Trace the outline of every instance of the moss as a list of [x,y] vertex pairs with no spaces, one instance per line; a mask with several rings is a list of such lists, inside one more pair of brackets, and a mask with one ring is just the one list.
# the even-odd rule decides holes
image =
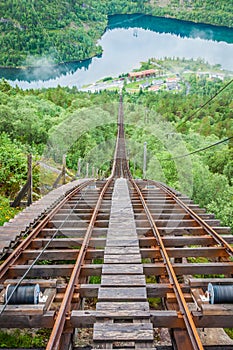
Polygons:
[[232,339],[233,339],[233,328],[226,328],[224,329],[228,336]]
[[50,334],[50,330],[44,329],[39,330],[32,333],[32,332],[28,330],[24,330],[14,329],[16,330],[11,330],[3,331],[5,330],[0,330],[0,347],[3,348],[9,348],[7,347],[16,348],[20,348],[18,347],[25,348],[42,347],[46,346]]
[[4,224],[4,223],[8,221],[16,215],[21,209],[19,208],[11,208],[10,205],[9,199],[5,198],[1,196],[0,197],[0,226]]

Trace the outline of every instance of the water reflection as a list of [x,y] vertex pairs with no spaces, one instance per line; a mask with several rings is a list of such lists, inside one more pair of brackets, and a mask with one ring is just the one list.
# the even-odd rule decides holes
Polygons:
[[219,41],[217,42],[223,41],[227,43],[233,43],[233,29],[225,27],[221,27],[204,24],[197,24],[192,22],[182,21],[174,19],[141,15],[115,15],[109,17],[108,29],[125,28],[125,29],[134,28],[139,28],[156,32],[157,33],[165,33],[174,34],[182,38],[198,38],[206,40]]
[[23,89],[34,88],[64,86],[76,86],[79,88],[86,84],[90,84],[106,76],[117,76],[120,74],[128,72],[135,68],[140,66],[140,61],[145,61],[152,57],[159,58],[167,57],[194,58],[200,57],[212,64],[221,64],[224,69],[233,70],[232,62],[233,50],[233,30],[225,27],[218,27],[201,24],[196,24],[188,22],[142,15],[116,15],[109,18],[108,26],[99,43],[103,48],[103,52],[102,56],[80,62],[74,62],[66,64],[56,65],[47,64],[40,67],[24,69],[0,69],[0,76],[6,78],[13,86],[17,85]]
[[49,63],[45,65],[36,67],[32,67],[23,69],[9,68],[0,68],[0,75],[8,80],[14,80],[18,79],[19,81],[23,80],[29,82],[41,80],[43,81],[47,80],[54,79],[60,76],[65,76],[68,74],[74,74],[77,70],[81,69],[88,70],[89,67],[93,59],[88,59],[88,60],[69,63],[56,65],[50,64]]

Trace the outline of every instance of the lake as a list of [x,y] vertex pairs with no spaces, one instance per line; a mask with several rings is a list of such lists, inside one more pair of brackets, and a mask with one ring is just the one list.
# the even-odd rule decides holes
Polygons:
[[172,19],[140,15],[117,15],[109,17],[109,22],[105,32],[99,42],[103,49],[103,53],[101,57],[95,57],[86,61],[56,65],[52,65],[49,60],[43,62],[43,66],[27,69],[0,69],[0,76],[8,80],[12,86],[18,86],[24,89],[33,88],[64,86],[75,86],[79,88],[83,86],[94,82],[104,77],[110,76],[114,77],[132,70],[139,67],[141,61],[146,61],[151,58],[177,57],[191,59],[201,58],[212,64],[220,64],[225,69],[233,71],[233,29],[189,22]]

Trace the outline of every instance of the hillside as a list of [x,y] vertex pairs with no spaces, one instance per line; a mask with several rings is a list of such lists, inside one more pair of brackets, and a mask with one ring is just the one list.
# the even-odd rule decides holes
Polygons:
[[[163,88],[156,93],[148,88],[132,93],[131,86],[125,84],[123,89],[126,129],[131,171],[135,178],[142,177],[143,144],[147,141],[148,155],[147,177],[153,179],[160,180],[188,195],[201,205],[206,207],[221,219],[223,224],[233,226],[233,129],[232,102],[233,84],[228,76],[224,80],[206,75],[207,69],[216,69],[204,64],[199,64],[205,74],[195,71],[196,61],[169,60],[160,62],[167,70],[176,67],[186,82],[181,89],[169,91]],[[39,175],[44,174],[44,169],[40,172],[36,164],[43,155],[43,162],[56,162],[61,164],[63,154],[67,153],[67,163],[69,168],[76,172],[78,159],[82,162],[81,176],[85,177],[87,162],[91,173],[93,166],[100,176],[108,176],[114,149],[119,98],[119,93],[113,90],[96,93],[81,92],[74,88],[55,88],[27,91],[12,87],[3,80],[0,84],[0,184],[0,206],[6,207],[5,198],[13,198],[19,189],[25,182],[26,175],[27,153],[32,151],[34,159],[34,192],[40,193],[41,186],[45,184]],[[217,145],[204,151],[186,155],[216,143]],[[10,218],[9,210],[5,210],[2,222]],[[205,104],[210,98],[218,94],[210,103]],[[143,63],[143,67],[150,66],[151,62]],[[229,141],[218,144],[222,140],[229,138]],[[186,72],[189,66],[190,73]],[[188,91],[184,88],[188,85]]]
[[108,15],[132,13],[140,13],[177,18],[192,21],[233,27],[232,1],[222,0],[217,2],[213,0],[207,0],[203,1],[197,0],[139,0],[135,1],[117,0],[103,0],[100,2],[95,0],[77,1],[69,0],[65,1],[45,0],[30,1],[20,0],[7,0],[0,3],[0,28],[2,34],[0,38],[1,51],[0,54],[0,66],[7,66],[11,67],[24,66],[42,65],[45,58],[55,63],[81,60],[89,58],[95,55],[101,54],[102,50],[96,43],[103,33],[107,25]]

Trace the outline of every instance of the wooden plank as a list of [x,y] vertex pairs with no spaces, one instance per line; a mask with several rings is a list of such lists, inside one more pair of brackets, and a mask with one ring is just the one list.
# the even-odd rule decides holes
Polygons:
[[[148,302],[136,302],[138,303],[132,302],[97,302],[96,306],[96,310],[98,314],[100,311],[102,316],[102,313],[108,313],[112,315],[116,315],[113,317],[120,317],[123,315],[133,315],[137,312],[144,316],[147,315],[148,318],[150,316],[149,311],[149,306]],[[119,314],[120,312],[121,316]]]
[[98,296],[98,291],[100,287],[100,284],[81,284],[76,290],[80,295],[80,297],[85,298],[83,297],[93,298]]
[[83,327],[87,328],[88,327],[92,327],[96,321],[101,322],[100,319],[106,318],[110,318],[115,320],[119,320],[123,318],[127,320],[134,318],[135,319],[144,319],[150,317],[150,313],[147,307],[148,303],[133,303],[127,302],[103,303],[97,303],[98,311],[92,310],[73,310],[71,313],[71,321],[72,327],[79,328]]
[[[55,265],[34,265],[32,269],[28,272],[28,277],[31,278],[35,278],[39,276],[43,278],[44,277],[51,277],[53,278],[61,276],[68,276],[72,273],[73,267],[75,265],[69,264],[59,264]],[[84,276],[97,276],[101,275],[102,268],[101,264],[87,264],[82,266],[81,271],[81,275]],[[13,265],[9,270],[9,278],[18,277],[25,273],[28,269],[28,265]]]
[[[194,245],[212,245],[215,243],[213,239],[207,235],[203,236],[183,237],[166,236],[162,238],[164,243],[166,247],[174,247]],[[65,248],[72,247],[76,247],[81,245],[83,240],[82,238],[74,238],[55,238],[50,244],[50,248],[58,248],[62,247]],[[95,247],[102,248],[106,246],[106,238],[95,237],[90,239],[89,247]],[[156,245],[156,239],[153,237],[140,237],[139,240],[140,247],[145,247],[152,246]],[[32,244],[32,247],[36,249],[44,246],[51,240],[45,238],[35,239]],[[224,235],[223,237],[229,244],[233,243],[233,235]],[[110,247],[118,247],[118,242],[120,245],[119,247],[128,247],[125,241],[122,246],[118,239],[115,245],[112,241]],[[138,247],[138,241],[135,240],[135,244],[130,246],[134,246]]]
[[[35,239],[32,243],[32,247],[33,249],[37,249],[45,246],[50,241],[49,247],[52,248],[63,248],[65,249],[75,247],[80,247],[84,239],[80,238],[75,238],[71,237],[69,238],[56,238],[52,240],[48,238],[43,238]],[[104,247],[106,243],[106,238],[94,238],[90,240],[89,248],[99,247]]]
[[172,286],[168,283],[160,284],[162,283],[159,283],[155,284],[148,284],[146,285],[147,291],[147,296],[153,298],[155,298],[160,297],[158,298],[166,297],[167,293],[172,293],[173,291],[173,290]]
[[[57,279],[51,279],[47,280],[43,279],[25,279],[19,283],[21,284],[19,285],[30,285],[39,284],[41,288],[56,288],[57,283]],[[19,279],[6,279],[4,282],[4,286],[6,286],[9,284],[15,285],[16,284],[19,282]]]
[[125,275],[134,275],[143,274],[143,268],[141,264],[104,264],[103,266],[102,273],[105,274],[112,274],[118,275],[122,274]]
[[185,329],[173,329],[173,336],[175,341],[176,347],[177,350],[183,350],[192,349],[194,348],[190,339],[190,337],[187,330]]
[[154,328],[158,328],[162,327],[167,328],[184,328],[185,326],[183,318],[176,310],[150,310],[150,318]]
[[45,303],[41,303],[44,307],[44,311],[45,311],[49,310],[52,303],[56,295],[56,288],[46,288],[43,294],[43,297],[47,298],[46,299]]
[[[177,220],[169,220],[169,225],[167,220],[163,220],[159,219],[161,220],[156,220],[156,227],[157,225],[158,229],[168,227],[168,229],[170,225],[170,227],[178,228],[176,227],[183,227],[183,228],[196,226],[195,220],[191,219]],[[139,227],[147,227],[148,223],[148,220],[136,220],[136,226]],[[220,225],[220,221],[218,220],[208,219],[210,220],[205,220],[206,223],[211,226],[216,226]]]
[[[20,304],[22,305],[7,305],[4,311],[4,315],[7,316],[16,316],[20,315],[29,316],[38,315],[42,315],[44,311],[44,305],[36,304],[38,305],[24,305]],[[0,305],[0,314],[2,310],[4,306],[5,305]]]
[[128,254],[139,254],[140,252],[139,247],[133,246],[135,247],[114,247],[106,246],[105,249],[105,254],[108,255]]
[[127,233],[126,231],[122,229],[122,231],[118,230],[117,232],[117,230],[113,232],[108,232],[107,237],[107,241],[110,240],[118,240],[122,239],[127,240],[137,239],[137,235],[131,230],[130,229]]
[[[48,250],[48,249],[42,253],[40,259],[41,260],[55,260],[53,261],[60,260],[76,260],[79,253],[79,250],[77,249],[69,249],[63,250],[65,249],[57,250]],[[43,251],[39,250],[25,250],[22,254],[23,259],[28,260],[33,260]]]
[[145,286],[146,284],[144,275],[102,275],[101,280],[101,286]]
[[[224,315],[229,316],[233,316],[233,304],[213,304],[206,303],[208,304],[203,304],[202,303],[201,308],[203,315],[214,315],[218,316],[218,315],[222,316]],[[233,325],[233,322],[232,323]]]
[[223,262],[215,263],[210,262],[206,263],[201,263],[181,264],[173,264],[175,272],[179,275],[182,274],[233,274],[233,262]]
[[[163,242],[166,248],[167,247],[179,247],[193,245],[212,245],[215,243],[214,239],[209,236],[190,236],[185,237],[179,236],[176,237],[171,235],[172,236],[168,236],[162,237]],[[139,239],[139,243],[140,247],[142,247],[155,246],[157,243],[155,238],[153,237],[140,237]]]
[[192,315],[196,326],[199,328],[232,328],[233,326],[233,319],[232,315],[225,315],[227,314],[219,315],[217,310],[215,314],[214,312],[210,315],[203,315],[202,311],[192,311]]
[[81,277],[88,276],[100,276],[102,272],[102,264],[86,264],[82,266],[81,271]]
[[181,247],[183,248],[167,248],[167,252],[170,257],[210,257],[208,258],[218,257],[229,256],[223,247],[205,247],[189,248],[185,248]]
[[139,254],[128,254],[110,255],[106,255],[105,253],[104,258],[104,263],[106,264],[110,264],[127,263],[136,264],[141,263],[141,255]]
[[[167,292],[166,298],[169,303],[177,303],[177,299],[175,293],[173,293],[169,292],[168,294]],[[190,303],[194,303],[192,302],[194,301],[191,294],[189,293],[183,293],[184,299],[185,297],[186,302]]]
[[188,280],[190,287],[200,287],[200,288],[204,287],[207,289],[209,283],[221,285],[221,284],[228,285],[233,285],[233,278],[191,278]]
[[121,239],[117,238],[119,239],[108,237],[107,236],[106,245],[109,247],[138,247],[139,245],[138,239],[130,238],[121,237]]
[[11,244],[11,241],[9,240],[5,240],[5,239],[2,241],[0,241],[0,252],[2,253],[6,251],[7,251],[7,248],[8,250]]
[[[169,246],[166,250],[170,258],[171,257],[213,257],[228,256],[227,252],[225,251],[223,247],[206,247],[188,248],[184,247],[174,248],[169,248]],[[157,258],[161,256],[160,252],[159,247],[155,247],[151,248],[141,248],[141,254],[143,258]]]
[[0,328],[17,328],[21,329],[26,328],[52,328],[54,323],[55,317],[55,310],[53,311],[49,311],[44,314],[40,315],[41,314],[33,315],[17,315],[17,317],[11,317],[14,315],[7,315],[5,312],[1,315],[0,320]]
[[[85,228],[74,227],[68,228],[63,228],[63,227],[58,230],[58,234],[62,234],[61,233],[65,236],[69,237],[78,238],[84,237],[84,236],[86,232]],[[107,228],[101,228],[97,227],[93,229],[93,232],[92,237],[101,237],[106,236],[107,232]],[[57,233],[57,229],[53,228],[45,228],[47,229],[43,229],[41,233],[44,236],[52,236],[56,231]]]
[[[51,277],[66,276],[70,276],[70,273],[71,275],[73,269],[73,265],[34,265],[32,269],[27,274],[28,278],[35,278],[39,276],[43,278],[44,277]],[[28,266],[26,265],[14,265],[8,269],[8,274],[10,278],[22,276],[28,269]]]
[[[185,263],[181,264],[179,263],[173,264],[174,269],[177,275],[181,275],[190,274],[192,275],[197,274],[233,274],[233,262],[228,262],[226,263]],[[161,265],[163,264],[159,264],[155,263],[157,264],[143,264],[144,268],[144,272],[147,276],[152,275],[162,274],[164,273],[159,273],[159,269],[161,269]]]
[[[121,276],[116,275],[116,279],[114,280],[115,275],[111,276],[112,275],[102,275],[102,281],[104,277],[104,283],[101,283],[101,286],[121,286],[138,286],[140,287],[145,286],[145,279],[144,275],[134,276],[135,275],[127,276]],[[173,292],[172,285],[164,283],[164,284],[159,283],[157,284],[146,284],[147,296],[153,298],[161,297],[166,297],[167,293]],[[98,291],[100,287],[100,284],[82,284],[74,290],[82,297],[87,297],[92,298],[98,296]],[[187,294],[190,290],[189,286],[185,285],[181,285],[182,291]],[[116,282],[119,277],[121,278],[117,284]],[[141,276],[141,279],[137,278]],[[133,281],[130,279],[133,278]],[[109,281],[108,279],[109,276]]]
[[153,331],[152,324],[148,323],[138,323],[140,324],[132,323],[116,323],[112,324],[108,323],[95,323],[94,327],[94,331],[93,340],[96,341],[149,341],[153,341]]
[[146,292],[146,288],[144,287],[128,287],[124,288],[116,287],[113,288],[109,287],[106,288],[104,287],[99,288],[98,299],[100,301],[129,301],[134,300],[135,302],[138,301],[145,301],[147,297]]

